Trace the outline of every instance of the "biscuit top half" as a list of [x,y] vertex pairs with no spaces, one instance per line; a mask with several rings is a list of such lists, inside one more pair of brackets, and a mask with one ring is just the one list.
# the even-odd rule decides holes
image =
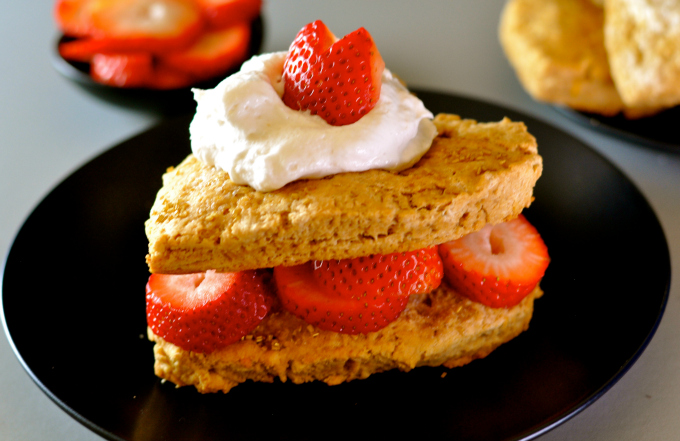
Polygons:
[[212,269],[225,272],[298,264],[313,260],[352,258],[379,253],[384,254],[421,248],[453,240],[479,229],[487,223],[495,224],[515,217],[533,201],[533,188],[542,172],[542,158],[538,155],[536,141],[524,124],[506,119],[491,123],[480,123],[441,113],[434,120],[438,133],[429,151],[412,167],[400,172],[377,170],[338,174],[320,179],[299,180],[275,191],[264,193],[232,182],[227,173],[205,165],[191,155],[163,176],[163,183],[145,226],[149,244],[148,264],[151,272],[174,274],[200,272]]

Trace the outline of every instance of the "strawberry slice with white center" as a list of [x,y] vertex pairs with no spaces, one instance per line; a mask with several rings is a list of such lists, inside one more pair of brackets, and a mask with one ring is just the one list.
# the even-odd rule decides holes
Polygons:
[[138,53],[132,53],[130,54],[95,54],[91,61],[91,75],[94,80],[99,83],[117,87],[144,87],[148,85],[153,75],[153,62],[150,54]]
[[410,295],[428,292],[438,287],[443,276],[442,265],[436,246],[412,252],[383,255],[378,254],[360,258],[335,261],[316,261],[292,267],[275,267],[274,277],[283,307],[309,323],[321,329],[350,334],[368,333],[381,329],[397,318],[406,306]]
[[533,290],[542,278],[550,260],[546,246],[536,229],[528,221],[522,214],[516,219],[495,225],[486,225],[481,230],[467,235],[457,240],[445,243],[438,247],[444,266],[445,277],[450,285],[460,293],[475,301],[494,308],[511,307],[517,304]]
[[91,44],[95,51],[100,53],[142,51],[156,53],[163,53],[188,47],[197,39],[203,30],[204,18],[199,8],[193,0],[97,0],[90,8],[90,18],[92,25],[94,38]]
[[209,353],[239,340],[257,327],[270,310],[273,299],[267,290],[268,276],[264,271],[243,271],[235,273],[219,273],[212,270],[203,273],[180,275],[154,274],[150,276],[146,289],[147,322],[154,334],[186,350],[203,353]]
[[320,20],[307,25],[300,31],[291,45],[285,61],[283,73],[284,85],[283,101],[290,108],[304,111],[309,110],[311,114],[318,115],[331,125],[339,126],[354,123],[374,108],[379,99],[382,81],[382,74],[385,64],[370,34],[363,27],[338,40]]
[[164,64],[179,72],[185,72],[191,75],[197,80],[202,80],[224,74],[245,60],[248,54],[251,32],[249,24],[242,23],[225,29],[214,31],[207,31],[191,46],[185,50],[175,51],[159,56],[159,64]]

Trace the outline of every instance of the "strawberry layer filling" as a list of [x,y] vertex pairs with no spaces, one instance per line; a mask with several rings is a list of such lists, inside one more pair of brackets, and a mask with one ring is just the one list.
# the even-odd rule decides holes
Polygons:
[[[192,149],[200,160],[226,171],[234,182],[249,185],[260,191],[271,191],[299,178],[320,177],[346,171],[359,171],[374,168],[403,169],[413,164],[427,149],[436,134],[431,113],[389,74],[370,34],[363,27],[339,40],[318,20],[302,28],[286,55],[273,54],[248,61],[239,73],[210,91],[194,91],[199,105],[191,127]],[[536,229],[521,214],[517,219],[495,226],[489,225],[458,240],[419,250],[341,260],[315,261],[298,266],[273,268],[273,283],[267,270],[179,275],[152,275],[147,286],[147,322],[154,333],[187,350],[207,353],[235,342],[252,331],[267,315],[277,295],[283,308],[321,330],[352,334],[375,332],[397,319],[406,306],[411,295],[434,291],[445,277],[453,289],[472,300],[494,308],[514,306],[530,293],[542,278],[549,261],[546,247]],[[407,134],[392,138],[398,127],[412,127]],[[385,112],[383,107],[395,104],[399,111]],[[276,143],[279,139],[292,141],[287,146]]]
[[516,305],[534,289],[543,276],[550,260],[544,243],[536,229],[521,215],[517,219],[493,226],[489,225],[460,239],[420,250],[382,255],[378,254],[354,259],[315,261],[291,267],[275,267],[273,271],[263,270],[222,273],[211,271],[199,274],[175,275],[153,274],[147,285],[147,323],[154,333],[186,350],[208,353],[237,341],[257,327],[270,311],[276,295],[284,309],[320,329],[350,334],[375,332],[397,319],[406,306],[411,295],[430,292],[438,287],[443,279],[458,293],[492,308],[509,308]]

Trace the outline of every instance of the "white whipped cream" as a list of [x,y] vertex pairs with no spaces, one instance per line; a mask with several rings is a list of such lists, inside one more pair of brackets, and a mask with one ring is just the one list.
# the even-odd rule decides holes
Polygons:
[[287,53],[279,52],[254,57],[242,65],[241,71],[222,81],[216,88],[208,90],[193,89],[197,110],[190,127],[191,144],[194,155],[203,162],[225,171],[235,183],[249,185],[259,191],[272,191],[301,178],[319,178],[343,172],[363,171],[373,169],[402,170],[411,166],[428,150],[437,131],[432,121],[433,114],[385,69],[382,78],[381,94],[376,106],[358,121],[344,126],[332,126],[316,115],[291,109],[284,104],[281,98],[283,92],[282,67]]

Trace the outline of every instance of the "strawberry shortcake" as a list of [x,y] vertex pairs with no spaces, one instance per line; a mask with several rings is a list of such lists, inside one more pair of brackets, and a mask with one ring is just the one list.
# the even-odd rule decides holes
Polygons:
[[197,112],[190,128],[192,152],[181,164],[167,172],[145,227],[150,246],[147,262],[152,273],[146,287],[148,334],[154,345],[156,375],[179,386],[193,385],[201,392],[228,391],[245,380],[340,383],[394,368],[406,371],[419,366],[459,366],[486,355],[528,328],[535,299],[543,295],[539,285],[550,259],[538,231],[520,214],[533,201],[533,188],[543,169],[535,141],[524,125],[507,119],[486,124],[446,114],[434,116],[387,70],[370,34],[362,28],[338,40],[320,20],[303,27],[287,52],[253,57],[239,72],[211,90],[196,90]]

